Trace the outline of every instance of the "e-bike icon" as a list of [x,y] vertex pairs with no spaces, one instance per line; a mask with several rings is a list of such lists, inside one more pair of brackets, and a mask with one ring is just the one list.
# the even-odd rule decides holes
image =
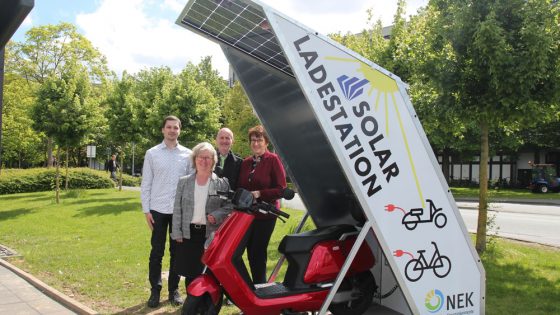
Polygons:
[[[425,250],[418,250],[419,257],[411,259],[405,266],[405,275],[408,280],[412,282],[418,281],[422,276],[425,270],[432,269],[434,273],[437,277],[442,278],[446,277],[449,273],[451,269],[451,263],[450,259],[446,256],[440,255],[439,250],[435,242],[430,242],[434,245],[435,250],[431,258],[429,264],[424,255]],[[405,252],[401,250],[394,251],[395,256],[399,257],[406,253],[412,257],[410,253]]]

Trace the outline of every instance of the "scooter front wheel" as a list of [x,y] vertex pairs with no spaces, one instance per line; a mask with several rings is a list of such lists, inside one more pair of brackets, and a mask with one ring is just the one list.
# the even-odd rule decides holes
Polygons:
[[351,277],[345,280],[346,284],[345,286],[343,281],[343,286],[347,287],[347,285],[354,291],[353,295],[358,297],[357,298],[346,302],[334,303],[329,306],[329,310],[335,315],[359,315],[364,313],[368,309],[372,302],[374,294],[377,289],[375,279],[372,273],[368,271],[366,271]]
[[201,296],[196,296],[188,295],[184,303],[182,310],[181,315],[217,315],[221,309],[223,297],[220,295],[216,304],[213,304],[210,295],[206,293]]

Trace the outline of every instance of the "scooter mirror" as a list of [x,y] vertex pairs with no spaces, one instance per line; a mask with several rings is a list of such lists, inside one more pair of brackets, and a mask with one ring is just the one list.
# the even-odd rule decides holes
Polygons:
[[240,210],[243,210],[250,209],[253,204],[254,198],[251,192],[247,190],[242,188],[238,188],[235,192],[235,193],[232,199],[232,203]]
[[287,200],[292,200],[294,198],[295,194],[295,193],[292,189],[288,188],[284,189],[282,197]]

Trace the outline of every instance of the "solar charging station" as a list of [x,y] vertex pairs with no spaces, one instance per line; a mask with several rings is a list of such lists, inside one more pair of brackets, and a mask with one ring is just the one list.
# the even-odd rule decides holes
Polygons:
[[356,213],[366,218],[361,232],[320,312],[324,314],[361,243],[367,241],[378,261],[373,271],[380,289],[372,304],[378,305],[371,314],[485,314],[485,273],[479,257],[472,245],[464,223],[406,91],[406,85],[398,77],[343,46],[257,1],[243,0],[190,0],[177,20],[178,24],[219,44],[250,100],[316,226],[320,227],[341,224],[358,224]]

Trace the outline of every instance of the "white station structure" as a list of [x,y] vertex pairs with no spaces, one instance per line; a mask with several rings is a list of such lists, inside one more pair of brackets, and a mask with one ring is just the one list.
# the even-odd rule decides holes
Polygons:
[[[178,19],[178,24],[219,44],[243,87],[298,191],[314,223],[319,227],[340,224],[364,224],[358,239],[321,310],[323,315],[360,245],[365,239],[378,259],[373,271],[380,290],[372,302],[371,314],[431,314],[454,315],[485,313],[485,272],[479,257],[472,244],[455,202],[408,96],[405,84],[398,77],[347,48],[258,1],[240,0],[190,0]],[[358,223],[360,214],[365,222]]]

